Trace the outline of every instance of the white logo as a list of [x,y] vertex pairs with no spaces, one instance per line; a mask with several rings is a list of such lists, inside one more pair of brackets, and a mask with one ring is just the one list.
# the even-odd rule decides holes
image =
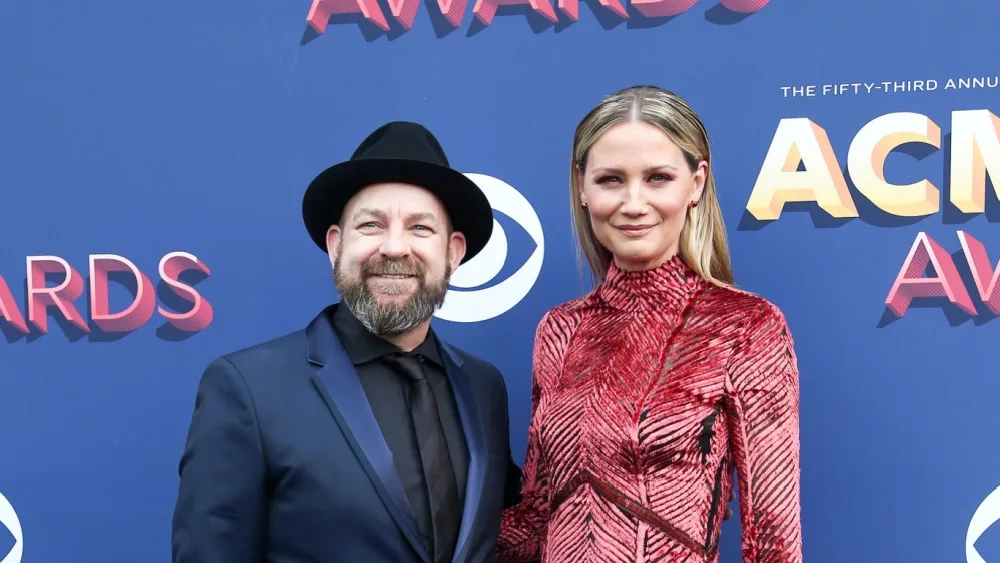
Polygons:
[[985,531],[1000,520],[1000,486],[984,500],[976,510],[970,522],[967,532],[965,548],[967,563],[986,563],[975,547],[975,544]]
[[[486,196],[493,209],[506,215],[519,224],[532,238],[536,246],[532,254],[518,270],[507,279],[491,287],[466,291],[449,289],[443,306],[434,315],[446,321],[469,323],[488,320],[507,312],[521,301],[531,290],[541,270],[544,256],[544,237],[540,220],[528,200],[514,188],[502,180],[486,175],[469,173],[465,175],[477,184]],[[483,250],[473,258],[454,271],[451,280],[451,288],[474,288],[492,280],[502,269],[507,258],[508,244],[506,235],[500,224],[494,219],[492,236]]]
[[23,538],[21,526],[19,519],[13,507],[4,496],[0,493],[0,528],[5,527],[14,536],[15,543],[8,554],[0,559],[0,563],[21,563],[23,551]]

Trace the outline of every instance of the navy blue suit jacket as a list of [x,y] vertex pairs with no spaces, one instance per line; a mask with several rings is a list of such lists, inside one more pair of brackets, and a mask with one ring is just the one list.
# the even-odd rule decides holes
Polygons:
[[[429,559],[403,487],[355,369],[331,326],[330,316],[333,306],[319,315],[303,330],[217,359],[208,366],[200,382],[187,441],[180,463],[180,487],[173,520],[172,545],[173,563],[427,563]],[[447,374],[455,396],[470,455],[466,500],[454,563],[492,562],[502,508],[517,501],[520,473],[511,460],[506,385],[495,366],[446,344],[440,344]]]

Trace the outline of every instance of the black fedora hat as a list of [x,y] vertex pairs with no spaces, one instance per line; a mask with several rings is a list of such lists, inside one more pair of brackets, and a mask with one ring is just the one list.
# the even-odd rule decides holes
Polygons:
[[319,174],[309,185],[304,195],[302,205],[303,218],[310,237],[322,250],[327,251],[326,239],[329,227],[339,222],[349,200],[367,186],[386,182],[412,184],[427,189],[441,201],[449,216],[453,229],[464,234],[467,248],[463,263],[475,256],[485,247],[493,231],[493,212],[488,200],[476,184],[462,173],[452,169],[437,139],[422,125],[410,122],[396,121],[381,126],[362,142],[349,160],[332,166]]

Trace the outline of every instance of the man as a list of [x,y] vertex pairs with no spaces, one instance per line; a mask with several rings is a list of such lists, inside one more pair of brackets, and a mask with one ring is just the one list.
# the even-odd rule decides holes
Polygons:
[[309,186],[303,199],[303,217],[310,236],[330,257],[341,302],[324,310],[305,329],[214,360],[202,375],[180,471],[180,490],[173,520],[173,563],[407,563],[473,563],[492,561],[501,511],[516,500],[520,474],[510,458],[507,394],[502,376],[493,365],[440,341],[429,327],[433,312],[443,303],[452,271],[484,248],[492,232],[492,208],[475,183],[451,168],[437,140],[421,125],[395,121],[376,130],[361,144],[351,159],[325,170]]

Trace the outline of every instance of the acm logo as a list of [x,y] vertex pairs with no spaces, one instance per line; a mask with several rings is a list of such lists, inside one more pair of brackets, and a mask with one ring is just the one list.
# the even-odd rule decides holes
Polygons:
[[[880,227],[904,227],[937,213],[945,224],[965,223],[974,214],[987,214],[989,179],[1000,177],[1000,118],[989,109],[951,110],[951,132],[947,134],[930,116],[913,112],[892,112],[874,117],[859,129],[848,146],[845,157],[840,159],[824,127],[808,118],[784,118],[779,122],[746,205],[746,212],[738,230],[757,230],[778,219],[788,204],[808,204],[826,213],[813,215],[816,226],[837,227],[855,219]],[[915,300],[937,299],[946,304],[951,319],[960,322],[977,316],[981,322],[1000,313],[1000,285],[985,245],[964,231],[956,231],[967,268],[959,269],[954,256],[925,231],[919,231],[884,301],[886,309],[878,326],[883,327],[905,315]],[[934,152],[942,153],[940,181],[928,176],[906,184],[893,184],[886,175],[887,160],[893,152],[911,152],[920,160]],[[972,88],[977,81],[963,79],[950,88]],[[976,301],[971,297],[973,289],[979,294]]]
[[23,533],[19,519],[12,505],[4,495],[0,492],[0,534],[5,528],[13,537],[15,542],[12,548],[0,559],[0,563],[21,563],[23,554]]
[[530,256],[520,268],[508,278],[492,286],[480,287],[491,281],[501,272],[507,259],[509,248],[507,236],[502,226],[494,219],[493,233],[486,246],[478,255],[455,270],[444,304],[434,315],[438,318],[452,322],[469,323],[485,321],[506,313],[527,296],[537,280],[544,260],[544,235],[541,223],[532,205],[522,194],[503,180],[482,174],[469,173],[465,175],[473,180],[485,194],[494,210],[509,217],[528,233],[535,246]]

